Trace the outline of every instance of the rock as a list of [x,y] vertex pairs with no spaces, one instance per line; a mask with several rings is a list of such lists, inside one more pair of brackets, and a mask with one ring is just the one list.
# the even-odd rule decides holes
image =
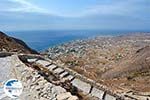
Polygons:
[[65,92],[67,93],[64,93],[57,95],[56,99],[57,97],[57,100],[65,100],[69,98],[70,96],[71,98],[71,93],[69,92]]
[[47,91],[47,90],[52,88],[54,86],[50,83],[48,83],[44,85],[43,83],[43,85],[44,87],[42,91],[45,92],[43,91]]
[[48,100],[46,98],[42,97],[41,96],[40,100]]
[[47,67],[49,68],[48,69],[51,71],[56,68],[58,67],[55,65],[51,65]]
[[91,85],[78,79],[75,79],[71,82],[73,85],[74,86],[83,91],[83,92],[88,94],[90,92],[91,86]]
[[66,79],[71,80],[75,77],[71,75],[67,75],[69,76],[65,77]]
[[72,96],[67,99],[69,100],[79,100],[78,97],[74,96]]
[[47,66],[51,64],[49,61],[42,60],[38,60],[37,62],[36,60],[36,63],[41,64],[43,66]]
[[31,63],[35,62],[37,59],[27,59],[28,62]]
[[54,73],[60,74],[61,73],[65,70],[61,68],[58,68],[54,70]]
[[99,99],[103,99],[104,93],[104,91],[94,88],[93,87],[91,94],[91,95],[99,98]]
[[58,95],[62,93],[65,93],[67,91],[65,89],[59,86],[55,86],[53,87],[52,88],[52,93]]
[[70,73],[66,72],[62,72],[64,73],[60,74],[61,79],[62,78]]
[[106,93],[104,100],[116,100],[116,98],[114,96],[107,94]]

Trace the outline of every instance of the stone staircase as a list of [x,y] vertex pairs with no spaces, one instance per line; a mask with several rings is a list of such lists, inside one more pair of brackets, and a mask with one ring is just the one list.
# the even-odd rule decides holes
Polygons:
[[[128,95],[117,94],[113,92],[115,91],[108,90],[107,87],[95,82],[95,81],[92,80],[85,77],[70,69],[66,67],[65,66],[52,61],[53,60],[51,60],[39,55],[25,54],[17,54],[20,59],[21,57],[21,60],[26,61],[30,63],[40,64],[40,65],[49,71],[52,72],[57,75],[62,79],[69,80],[73,86],[74,86],[79,90],[83,92],[85,94],[94,97],[98,98],[98,100],[141,100],[131,95],[132,96]],[[15,53],[0,53],[0,56],[7,56],[12,55]],[[144,99],[141,99],[144,100],[150,100],[149,96]]]
[[[64,78],[71,81],[72,85],[74,86],[78,89],[84,93],[97,98],[100,100],[123,100],[123,97],[117,95],[112,93],[111,92],[104,89],[104,86],[98,85],[98,83],[94,82],[94,81],[83,76],[71,70],[66,67],[66,68],[60,65],[55,63],[50,60],[46,59],[32,58],[29,57],[27,60],[28,62],[33,63],[39,64],[43,66],[49,70],[50,71],[52,71],[56,74],[60,76],[58,77]],[[101,86],[101,90],[100,88]]]

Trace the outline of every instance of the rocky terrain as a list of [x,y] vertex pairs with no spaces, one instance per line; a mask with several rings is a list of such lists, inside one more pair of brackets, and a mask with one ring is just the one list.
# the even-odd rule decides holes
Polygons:
[[150,41],[150,33],[136,33],[138,34],[133,34],[125,36],[109,37],[98,37],[90,39],[84,40],[80,40],[51,48],[49,48],[46,52],[49,58],[54,60],[58,63],[60,63],[69,68],[97,82],[106,86],[112,90],[117,91],[115,92],[121,93],[127,91],[131,91],[136,94],[143,95],[150,95]]
[[[3,90],[4,83],[8,80],[11,79],[17,79],[21,81],[23,85],[23,92],[19,98],[21,100],[89,100],[97,97],[87,96],[85,96],[85,94],[81,92],[74,86],[73,86],[71,82],[74,78],[74,76],[70,75],[69,72],[64,72],[66,71],[61,72],[61,76],[58,75],[58,72],[63,70],[62,68],[60,71],[59,67],[57,70],[57,65],[51,65],[53,61],[48,61],[41,56],[34,50],[33,50],[27,46],[24,42],[18,39],[11,37],[10,37],[5,34],[1,32],[0,33],[0,71],[1,69],[0,76],[0,100],[11,100],[11,98],[6,95]],[[54,69],[55,67],[54,72],[53,71],[53,67]],[[55,71],[56,68],[56,73]]]
[[[118,65],[114,65],[109,71],[105,72],[102,76],[105,80],[106,77],[108,79],[120,77],[127,77],[127,75],[129,79],[130,78],[136,77],[136,75],[144,73],[144,75],[147,71],[148,73],[150,69],[150,46],[145,46],[147,47],[144,47],[136,51],[137,52],[130,57],[127,57],[121,60],[116,64]],[[133,76],[128,76],[131,74],[133,74]]]
[[[1,57],[0,60],[0,65],[1,71],[0,75],[4,77],[0,77],[0,80],[4,80],[2,81],[4,82],[10,79],[17,79],[21,81],[24,87],[23,93],[21,95],[19,99],[22,100],[64,100],[65,97],[65,100],[78,100],[78,97],[74,96],[69,92],[67,92],[67,90],[62,87],[57,85],[57,86],[47,81],[44,77],[40,75],[38,71],[33,69],[33,68],[27,66],[19,59],[17,55],[11,55],[13,56]],[[7,97],[7,95],[1,91],[0,100],[11,100],[11,98]]]
[[32,53],[37,54],[37,52],[29,47],[21,40],[11,37],[0,31],[0,51],[7,52],[11,52],[26,53]]
[[29,48],[25,43],[20,40],[9,37],[3,33],[1,33],[0,41],[1,45],[0,60],[0,77],[0,96],[0,100],[12,100],[3,92],[3,84],[9,79],[17,79],[21,81],[23,85],[23,92],[19,98],[21,100],[150,100],[150,34],[137,34],[125,36],[111,37],[98,37],[90,39],[84,40],[79,40],[51,48],[50,48],[45,52],[39,54],[35,51]]

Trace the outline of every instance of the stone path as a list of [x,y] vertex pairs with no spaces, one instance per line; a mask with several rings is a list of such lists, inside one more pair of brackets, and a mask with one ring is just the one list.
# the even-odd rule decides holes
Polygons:
[[28,61],[33,63],[33,62],[37,64],[40,64],[49,70],[49,71],[53,71],[54,73],[58,75],[62,78],[64,78],[71,81],[72,85],[78,88],[78,90],[82,91],[84,93],[95,97],[100,99],[101,100],[115,100],[119,97],[115,96],[114,96],[110,94],[105,94],[105,91],[103,91],[95,87],[94,87],[90,84],[84,81],[73,75],[71,74],[73,73],[71,73],[59,66],[55,64],[54,64],[51,62],[45,60],[41,60],[35,59],[37,60],[32,59],[28,59]]
[[[139,99],[134,96],[128,97],[118,94],[119,95],[111,93],[110,92],[109,90],[107,93],[107,88],[105,91],[105,86],[102,86],[90,79],[86,78],[83,76],[75,72],[71,71],[65,68],[60,65],[55,64],[50,61],[49,63],[49,61],[45,61],[39,60],[37,59],[36,63],[42,62],[44,63],[39,63],[46,67],[51,71],[52,71],[56,74],[58,74],[61,78],[65,78],[71,81],[72,85],[76,87],[84,93],[92,96],[98,98],[98,100],[150,100],[150,97],[142,97]],[[96,88],[99,87],[101,88]],[[91,84],[89,83],[93,83]],[[94,86],[93,84],[94,83]]]
[[[70,93],[64,88],[60,86],[57,86],[51,83],[46,80],[35,70],[31,68],[26,66],[25,64],[21,62],[17,55],[11,55],[13,56],[4,57],[0,58],[0,61],[4,61],[2,62],[0,62],[0,68],[4,67],[2,68],[4,69],[0,71],[2,71],[9,68],[9,69],[6,74],[2,72],[0,72],[1,76],[2,75],[1,79],[4,81],[8,80],[9,79],[14,78],[14,76],[19,80],[21,81],[24,87],[24,88],[23,92],[19,98],[19,100],[79,100],[77,96],[73,95]],[[11,100],[11,98],[10,98],[4,93],[3,89],[1,90],[0,91],[0,100]],[[42,63],[40,62],[41,64],[45,64],[46,67],[46,62]],[[36,62],[39,63],[39,61]],[[61,95],[61,99],[60,97]],[[9,75],[6,75],[7,74]]]
[[[84,94],[98,98],[97,100],[150,100],[150,97],[142,97],[142,99],[138,99],[136,96],[130,95],[126,95],[122,94],[122,95],[114,93],[111,92],[111,90],[107,90],[107,87],[103,86],[98,83],[97,83],[90,79],[86,78],[83,76],[73,71],[72,70],[60,65],[53,62],[52,61],[40,56],[36,55],[30,55],[18,54],[19,58],[25,59],[30,63],[40,64],[50,72],[52,72],[57,75],[62,79],[66,79],[71,81],[72,85],[74,86],[79,90],[83,92]],[[48,82],[36,72],[33,71],[33,70],[23,67],[25,68],[20,68],[23,69],[19,71],[21,71],[23,75],[21,76],[24,77],[29,78],[27,82],[30,84],[27,84],[27,89],[32,90],[31,92],[35,91],[35,95],[31,96],[32,98],[30,100],[35,100],[35,98],[32,97],[37,97],[36,98],[36,100],[79,100],[78,99],[78,97],[73,95],[71,95],[71,93],[66,91],[66,89],[60,86],[57,86],[53,84]],[[27,96],[28,98],[29,96],[29,95]],[[17,59],[16,57],[15,59]],[[5,65],[4,63],[3,65]],[[28,93],[30,94],[30,92]]]

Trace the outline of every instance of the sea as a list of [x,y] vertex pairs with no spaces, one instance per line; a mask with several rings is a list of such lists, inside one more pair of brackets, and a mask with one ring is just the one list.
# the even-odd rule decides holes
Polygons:
[[40,52],[45,50],[49,48],[50,47],[52,47],[63,44],[64,43],[77,40],[91,38],[98,36],[115,36],[124,35],[128,33],[138,32],[137,31],[123,30],[31,30],[33,31],[29,30],[31,31],[7,31],[6,33],[10,36],[23,40],[28,46]]

